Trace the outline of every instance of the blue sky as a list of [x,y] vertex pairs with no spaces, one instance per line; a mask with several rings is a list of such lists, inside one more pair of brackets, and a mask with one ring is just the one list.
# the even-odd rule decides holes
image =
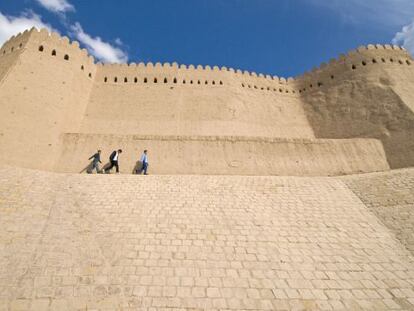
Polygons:
[[183,64],[228,66],[233,68],[286,77],[299,75],[315,66],[359,46],[374,43],[395,43],[404,46],[414,54],[414,0],[146,0],[2,0],[0,4],[0,45],[13,34],[32,26],[49,28],[80,42],[85,47],[99,60],[105,62],[176,62]]

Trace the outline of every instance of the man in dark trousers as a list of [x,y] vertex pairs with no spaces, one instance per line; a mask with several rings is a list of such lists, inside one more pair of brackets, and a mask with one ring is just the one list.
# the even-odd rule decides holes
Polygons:
[[147,176],[148,163],[148,159],[147,150],[144,150],[143,154],[142,155],[140,160],[142,164],[142,166],[141,171],[140,169],[138,173],[141,174],[143,171],[145,176],[146,174]]
[[99,166],[99,163],[102,163],[100,159],[101,151],[102,150],[98,150],[95,154],[90,157],[89,160],[93,159],[92,162],[91,167],[86,172],[90,174],[94,172],[93,171],[95,168],[97,173],[101,173]]
[[119,163],[118,165],[119,156],[122,152],[121,148],[116,151],[113,151],[110,156],[109,158],[110,162],[110,166],[105,169],[105,173],[108,173],[115,165],[116,169],[116,173],[119,173]]

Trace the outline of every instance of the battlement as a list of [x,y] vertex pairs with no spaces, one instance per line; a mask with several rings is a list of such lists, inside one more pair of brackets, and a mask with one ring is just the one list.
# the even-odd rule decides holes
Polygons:
[[389,66],[400,66],[404,70],[412,70],[413,59],[406,49],[402,47],[394,45],[378,45],[372,45],[362,46],[345,54],[340,55],[337,59],[330,59],[329,63],[323,63],[317,68],[303,74],[295,79],[299,93],[304,93],[308,91],[314,91],[324,86],[328,86],[338,84],[334,82],[343,76],[349,73],[358,74],[363,70],[367,70],[374,69],[379,66],[385,66],[385,68],[393,68]]
[[89,78],[93,78],[96,83],[104,83],[161,84],[220,86],[224,85],[243,88],[253,91],[268,91],[285,95],[304,93],[308,91],[316,90],[322,86],[335,84],[335,80],[346,72],[367,68],[371,65],[402,65],[411,66],[413,60],[409,53],[402,47],[388,44],[382,45],[381,44],[362,46],[345,54],[341,54],[338,58],[332,59],[327,63],[323,63],[318,67],[295,78],[286,78],[231,68],[205,65],[188,65],[175,63],[145,63],[113,64],[95,63],[94,57],[88,54],[87,49],[81,49],[79,43],[57,33],[44,29],[38,30],[33,28],[8,39],[0,50],[0,56],[17,50],[27,46],[29,38],[33,38],[28,47],[70,62],[74,60],[80,64],[80,68],[86,72]]
[[90,55],[86,49],[81,49],[78,41],[70,41],[70,39],[55,32],[50,32],[46,29],[37,30],[34,26],[33,28],[10,38],[9,40],[4,43],[0,50],[0,60],[1,62],[1,57],[20,50],[24,48],[34,53],[38,53],[44,56],[48,55],[55,61],[57,60],[63,63],[74,64],[81,70],[84,71],[89,78],[93,78],[96,70],[95,61],[94,57]]
[[15,35],[10,38],[5,42],[4,43],[0,49],[0,57],[7,54],[7,53],[11,53],[23,48],[26,44],[34,28],[30,29],[32,30],[27,30],[22,33],[17,33],[19,34]]
[[239,69],[228,68],[224,66],[223,67],[204,65],[193,65],[179,64],[175,62],[171,63],[167,62],[162,64],[158,62],[154,64],[153,62],[143,63],[141,62],[137,64],[133,62],[128,64],[112,64],[98,63],[97,65],[103,69],[114,71],[118,70],[120,71],[129,69],[132,70],[138,70],[154,72],[170,72],[168,71],[176,72],[180,71],[197,72],[207,75],[213,73],[230,73],[246,77],[250,77],[266,79],[271,81],[275,81],[279,83],[285,84],[289,81],[293,81],[293,78],[286,78],[254,73],[256,72],[243,71]]
[[104,64],[98,63],[97,83],[112,84],[130,84],[152,86],[158,85],[177,86],[199,86],[209,87],[216,86],[224,86],[260,90],[264,90],[282,93],[296,93],[289,84],[293,82],[293,78],[288,79],[253,73],[224,67],[220,68],[216,66],[212,67],[208,66],[180,65],[176,63],[157,63],[155,64],[151,63],[111,64]]
[[[9,39],[0,49],[0,148],[0,161],[14,161],[16,165],[53,170],[64,167],[71,172],[79,163],[79,158],[96,150],[121,147],[132,149],[135,157],[137,141],[132,137],[151,137],[139,141],[142,148],[148,148],[158,154],[155,158],[159,164],[159,173],[195,173],[274,174],[337,174],[405,167],[414,165],[414,133],[412,127],[414,120],[414,60],[404,48],[390,45],[366,45],[347,53],[295,78],[286,78],[225,67],[171,63],[154,63],[104,64],[96,61],[79,43],[57,33],[33,28]],[[6,151],[10,148],[23,152],[11,160]],[[69,144],[66,133],[73,133],[80,140]],[[204,141],[206,137],[218,137],[218,143]],[[166,158],[165,154],[176,155],[176,161]],[[240,137],[240,141],[228,141],[227,137]],[[36,155],[35,161],[26,157],[27,153]],[[342,139],[361,139],[347,144]],[[215,158],[219,163],[209,163],[209,158]],[[190,163],[188,167],[178,164],[183,162]],[[322,141],[331,138],[332,144]],[[197,136],[197,141],[186,139]],[[158,138],[169,137],[168,142]],[[373,166],[370,159],[377,159]],[[66,161],[74,165],[65,166]]]

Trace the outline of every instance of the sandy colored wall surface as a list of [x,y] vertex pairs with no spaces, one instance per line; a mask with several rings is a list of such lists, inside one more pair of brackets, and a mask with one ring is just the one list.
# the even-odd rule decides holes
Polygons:
[[[398,46],[381,45],[361,47],[297,78],[283,78],[221,67],[152,63],[104,65],[96,62],[79,44],[57,34],[33,29],[8,40],[0,50],[0,160],[11,165],[52,170],[61,166],[67,159],[61,159],[64,133],[91,134],[105,135],[116,145],[129,137],[155,137],[153,142],[146,138],[148,147],[158,146],[162,140],[159,154],[168,154],[170,150],[183,150],[199,161],[182,170],[182,166],[161,166],[160,172],[176,173],[187,172],[203,172],[253,174],[276,174],[280,172],[314,174],[319,170],[321,175],[375,170],[385,168],[382,156],[378,165],[363,155],[379,148],[357,143],[361,155],[355,156],[345,149],[342,139],[363,138],[377,138],[384,147],[387,161],[392,168],[414,166],[414,67],[412,57]],[[289,151],[284,152],[258,144],[240,143],[243,148],[230,148],[226,140],[230,135],[245,139],[257,137],[283,142],[282,146],[293,146],[282,139],[341,139],[329,150],[344,163],[359,162],[355,167],[315,164],[320,144],[314,141],[299,148],[300,140],[296,140],[293,154],[300,158],[301,168],[284,170],[273,163],[282,163]],[[207,142],[211,136],[219,137],[215,146],[209,142],[212,152],[219,153],[222,160],[250,162],[243,154],[263,156],[263,163],[228,168],[210,165],[200,138]],[[180,137],[169,141],[158,137]],[[161,159],[156,163],[168,163],[167,159]],[[185,137],[201,137],[189,141]],[[308,153],[308,146],[313,146],[312,152]],[[97,145],[92,144],[87,146],[95,149]],[[334,163],[333,157],[325,160]],[[82,159],[71,158],[76,162]]]
[[144,149],[149,149],[150,169],[151,174],[206,174],[255,175],[336,175],[365,172],[389,170],[380,141],[363,139],[337,140],[271,139],[233,137],[200,137],[156,136],[81,134],[64,134],[63,139],[63,149],[61,159],[55,170],[62,172],[80,172],[88,163],[88,159],[98,148],[102,149],[102,161],[106,164],[111,151],[120,148],[124,151],[120,158],[121,173],[132,173]]
[[[0,193],[8,193],[0,201],[0,235],[1,289],[0,304],[7,310],[226,310],[364,310],[369,311],[414,310],[414,257],[394,235],[350,189],[338,178],[316,177],[222,176],[157,176],[60,174],[16,168],[0,169]],[[382,191],[377,194],[367,183],[366,194],[370,201],[386,204],[389,199]],[[406,175],[412,186],[414,173],[412,169]]]
[[[97,75],[84,121],[81,128],[82,132],[95,133],[160,135],[224,135],[279,137],[313,138],[314,134],[305,115],[299,94],[280,92],[278,88],[289,89],[279,81],[262,78],[255,78],[267,82],[266,87],[253,81],[233,72],[218,70],[180,68],[176,66],[151,66],[104,65],[98,67]],[[251,83],[252,89],[246,86]],[[241,86],[245,83],[246,87]]]
[[413,255],[414,253],[414,236],[413,232],[414,224],[414,169],[404,169],[400,170],[395,170],[391,172],[360,175],[354,175],[341,178],[348,186],[361,200],[380,220]]
[[[350,52],[348,56],[339,59],[328,66],[322,68],[309,75],[303,77],[297,82],[302,91],[303,105],[316,137],[321,138],[337,138],[370,137],[380,139],[384,146],[388,161],[392,168],[408,167],[414,165],[414,65],[407,52],[399,49],[374,49],[360,49],[356,52]],[[322,86],[317,86],[318,82],[322,82]]]
[[[13,53],[19,53],[18,59],[8,73],[7,77],[0,85],[0,131],[2,135],[0,139],[0,159],[6,163],[26,167],[34,167],[42,169],[52,169],[59,153],[60,143],[59,137],[62,132],[71,131],[78,131],[87,102],[95,68],[92,60],[85,51],[80,50],[78,45],[73,45],[66,39],[44,31],[39,32],[35,31],[22,35],[28,37],[24,47]],[[15,44],[9,43],[15,47],[19,41],[17,37]],[[52,51],[56,51],[56,56],[52,55]],[[68,61],[63,58],[68,55]],[[4,57],[0,56],[0,63]],[[39,51],[40,46],[43,50]]]

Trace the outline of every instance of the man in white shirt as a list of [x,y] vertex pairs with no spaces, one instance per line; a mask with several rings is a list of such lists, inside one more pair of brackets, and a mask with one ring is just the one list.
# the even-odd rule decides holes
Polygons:
[[119,173],[119,166],[118,162],[119,156],[122,152],[121,148],[116,151],[113,151],[110,156],[109,161],[110,159],[110,166],[105,169],[105,173],[108,173],[115,165],[116,169],[116,173]]
[[145,149],[142,155],[141,154],[140,162],[142,163],[142,167],[141,170],[138,171],[138,174],[142,174],[143,171],[144,173],[144,175],[149,175],[147,174],[148,164],[148,151],[146,150]]

